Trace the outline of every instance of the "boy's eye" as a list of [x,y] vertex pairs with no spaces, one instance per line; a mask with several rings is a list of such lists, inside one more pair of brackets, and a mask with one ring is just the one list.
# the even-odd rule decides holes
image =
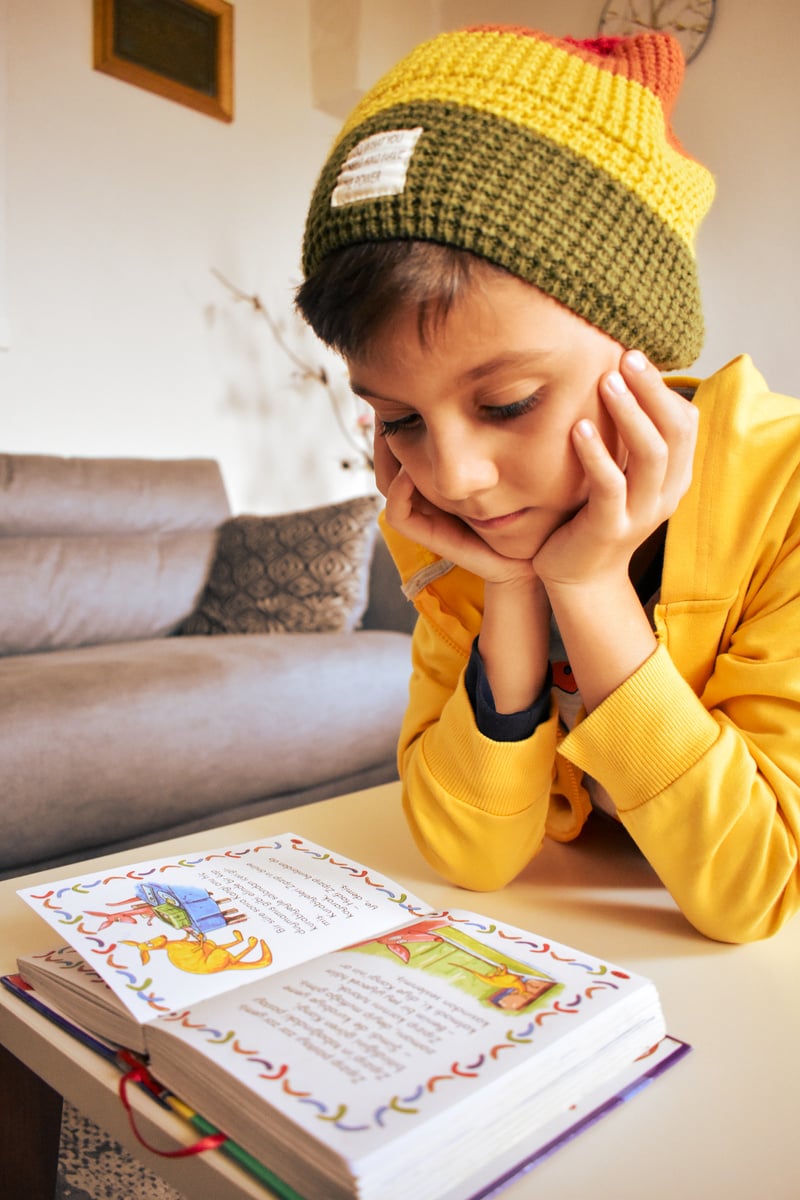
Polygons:
[[408,431],[417,428],[421,421],[419,415],[415,413],[411,413],[401,418],[393,420],[379,418],[379,424],[378,429],[380,436],[387,438],[395,434]]
[[539,401],[539,395],[535,393],[525,398],[510,404],[498,406],[487,406],[484,410],[490,419],[500,421],[512,419],[523,415],[532,410]]
[[[532,410],[540,399],[539,393],[535,393],[519,401],[504,405],[483,405],[480,410],[483,417],[493,421],[501,421],[510,420],[523,415]],[[395,419],[379,418],[378,429],[380,436],[387,438],[400,433],[414,431],[422,427],[422,419],[418,413],[410,413],[402,417]]]

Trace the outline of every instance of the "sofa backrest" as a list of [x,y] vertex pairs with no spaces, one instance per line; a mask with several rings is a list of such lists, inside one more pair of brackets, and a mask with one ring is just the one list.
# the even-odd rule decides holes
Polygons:
[[379,533],[375,541],[370,569],[368,603],[360,625],[361,629],[389,630],[411,634],[416,624],[417,612],[412,602],[403,593],[399,574],[384,539]]
[[0,454],[0,654],[6,655],[168,635],[191,611],[207,577],[219,524],[231,513],[218,463],[204,459],[168,460],[65,458],[55,456]]

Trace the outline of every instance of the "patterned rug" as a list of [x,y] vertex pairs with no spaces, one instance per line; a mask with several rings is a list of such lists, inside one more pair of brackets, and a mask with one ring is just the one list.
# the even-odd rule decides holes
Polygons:
[[185,1200],[182,1196],[152,1173],[98,1127],[84,1117],[65,1101],[63,1109],[58,1173],[55,1200]]

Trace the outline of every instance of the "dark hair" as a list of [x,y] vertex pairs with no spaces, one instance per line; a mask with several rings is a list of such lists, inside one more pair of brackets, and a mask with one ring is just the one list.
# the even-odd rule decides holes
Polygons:
[[375,338],[392,318],[410,310],[417,312],[417,326],[421,344],[426,344],[431,333],[439,327],[464,293],[488,273],[507,272],[466,250],[440,244],[415,240],[390,240],[355,244],[333,252],[323,260],[318,270],[299,287],[296,296],[296,308],[323,342],[345,357],[366,358]]

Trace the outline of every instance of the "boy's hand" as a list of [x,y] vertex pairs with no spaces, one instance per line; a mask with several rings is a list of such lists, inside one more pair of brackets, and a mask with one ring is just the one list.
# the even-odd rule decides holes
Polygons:
[[378,422],[376,418],[373,442],[373,458],[376,483],[379,491],[384,497],[388,497],[388,493],[392,482],[400,470],[400,464],[389,448],[386,437],[382,436],[378,429]]
[[630,560],[637,547],[672,515],[690,483],[699,416],[696,408],[666,386],[660,375],[637,350],[623,355],[619,370],[601,379],[600,396],[615,426],[628,459],[618,466],[592,422],[580,421],[573,431],[573,445],[585,472],[589,490],[588,499],[576,514],[549,537],[534,558],[534,568],[546,587],[590,584],[626,578]]

